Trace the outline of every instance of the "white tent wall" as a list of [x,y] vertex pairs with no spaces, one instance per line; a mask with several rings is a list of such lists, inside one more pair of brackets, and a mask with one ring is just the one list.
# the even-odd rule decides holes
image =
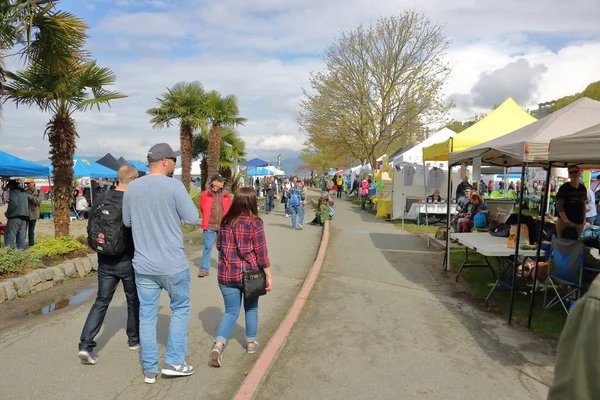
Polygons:
[[[405,210],[407,197],[413,197],[423,199],[425,191],[423,186],[424,178],[424,174],[423,165],[406,163],[395,166],[392,176],[392,220],[402,219]],[[442,197],[445,198],[447,194],[447,169],[440,169],[443,173],[442,185],[438,188],[427,188],[427,196],[431,195],[435,189],[439,189]],[[416,169],[413,178],[413,184],[409,186],[404,185],[404,167],[411,166]],[[452,171],[452,187],[456,188],[461,181],[458,167]],[[434,166],[426,166],[427,177]]]

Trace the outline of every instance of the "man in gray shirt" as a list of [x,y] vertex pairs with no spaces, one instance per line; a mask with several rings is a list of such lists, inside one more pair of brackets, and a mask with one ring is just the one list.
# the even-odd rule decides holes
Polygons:
[[132,228],[135,249],[133,264],[140,306],[140,342],[146,383],[154,383],[158,372],[158,350],[156,340],[156,328],[158,308],[161,291],[166,289],[170,298],[170,306],[172,313],[164,364],[161,373],[168,376],[188,376],[196,371],[184,361],[187,350],[187,330],[190,308],[190,276],[188,260],[184,252],[183,237],[181,222],[191,225],[198,225],[199,212],[181,182],[172,178],[177,158],[181,152],[174,152],[167,143],[158,143],[150,149],[147,156],[150,170],[149,174],[130,183],[125,191],[123,203],[123,224]]

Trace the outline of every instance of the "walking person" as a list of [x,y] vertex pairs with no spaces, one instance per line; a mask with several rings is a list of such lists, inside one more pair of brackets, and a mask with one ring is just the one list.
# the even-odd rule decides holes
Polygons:
[[[98,264],[98,290],[96,298],[83,327],[80,338],[78,356],[84,364],[96,364],[97,358],[94,349],[96,345],[94,339],[99,332],[104,321],[108,307],[112,299],[119,282],[122,282],[127,304],[127,318],[126,331],[129,349],[133,351],[140,349],[139,324],[139,303],[132,260],[134,255],[133,237],[130,229],[124,226],[122,217],[123,199],[125,190],[131,181],[138,178],[138,172],[135,167],[129,164],[123,164],[118,171],[118,184],[114,190],[102,193],[94,200],[94,205],[91,210],[87,228],[89,246],[97,252]],[[115,218],[107,218],[103,216],[113,214]]]
[[[252,189],[243,187],[236,192],[230,210],[223,218],[217,239],[217,247],[219,251],[218,278],[219,287],[223,296],[225,311],[218,328],[216,338],[211,353],[211,365],[219,368],[222,364],[222,353],[231,332],[236,323],[240,310],[243,297],[243,277],[244,271],[262,268],[266,276],[266,291],[271,291],[273,286],[263,221],[259,218],[256,198]],[[255,352],[259,345],[256,340],[258,324],[258,297],[244,300],[246,339],[246,351],[251,354]]]
[[29,218],[27,222],[28,242],[29,247],[35,245],[35,229],[37,221],[40,216],[40,205],[42,201],[42,194],[40,190],[36,189],[35,184],[35,180],[32,178],[28,178],[25,182],[25,192],[27,196],[28,202]]
[[[291,216],[292,228],[294,230],[298,229],[302,230],[304,221],[304,202],[306,198],[305,192],[302,186],[302,182],[296,182],[290,190],[288,198],[288,210]],[[297,217],[299,218],[297,222]]]
[[273,182],[267,181],[265,190],[266,212],[268,214],[275,209],[274,199],[275,193],[275,188]]
[[336,182],[337,194],[337,198],[342,198],[342,194],[344,186],[344,180],[341,174],[337,176]]
[[369,195],[370,184],[367,179],[367,176],[365,176],[362,181],[361,184],[361,193],[360,191],[361,197],[361,212],[366,212],[366,204],[368,193]]
[[8,205],[5,214],[7,220],[7,224],[5,230],[4,240],[5,246],[14,247],[16,242],[16,247],[19,249],[26,249],[26,234],[27,222],[29,219],[28,198],[24,191],[16,180],[9,180],[5,188],[9,190]]
[[194,367],[184,362],[187,351],[187,331],[190,309],[190,277],[189,264],[184,251],[182,226],[181,222],[191,225],[197,225],[199,219],[198,210],[180,181],[172,178],[177,158],[181,152],[174,152],[167,143],[153,145],[147,155],[150,173],[132,182],[125,192],[123,204],[123,221],[125,226],[131,227],[135,245],[133,264],[138,295],[140,303],[140,340],[143,366],[146,383],[154,383],[159,371],[158,365],[159,357],[156,337],[158,306],[161,292],[164,288],[170,298],[171,317],[164,365],[161,371],[164,376],[187,376],[194,373]]
[[200,210],[202,214],[203,244],[203,253],[200,270],[197,277],[205,277],[209,275],[211,256],[212,250],[219,227],[222,219],[229,209],[231,201],[230,193],[224,189],[224,183],[225,179],[221,175],[217,174],[210,178],[209,188],[202,192],[199,200]]

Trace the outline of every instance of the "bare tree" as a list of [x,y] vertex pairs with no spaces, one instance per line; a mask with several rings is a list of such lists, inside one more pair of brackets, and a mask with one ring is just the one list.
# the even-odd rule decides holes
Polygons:
[[426,125],[442,123],[450,106],[444,103],[442,90],[450,70],[444,59],[449,42],[442,33],[442,27],[432,23],[423,13],[408,11],[399,16],[380,19],[366,28],[362,26],[342,34],[338,40],[327,48],[323,56],[326,66],[323,72],[313,73],[310,80],[311,90],[305,90],[298,122],[307,135],[308,141],[318,152],[334,158],[344,155],[351,155],[358,159],[368,159],[373,166],[377,157],[381,154],[399,147],[411,139],[421,137]]

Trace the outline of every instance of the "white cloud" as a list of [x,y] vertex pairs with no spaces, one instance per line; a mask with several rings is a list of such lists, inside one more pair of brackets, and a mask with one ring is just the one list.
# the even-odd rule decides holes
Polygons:
[[[440,3],[436,0],[333,0],[326,2],[314,0],[206,0],[202,2],[183,0],[145,2],[141,0],[94,0],[88,3],[93,5],[100,21],[92,24],[90,46],[102,66],[110,66],[117,75],[117,89],[130,96],[99,112],[76,115],[79,154],[100,156],[109,151],[125,158],[142,160],[151,144],[163,140],[178,148],[179,134],[177,127],[163,130],[153,130],[145,110],[156,105],[155,98],[176,82],[184,80],[200,80],[207,90],[215,89],[238,97],[241,115],[249,121],[238,130],[247,143],[248,157],[267,157],[301,148],[304,138],[298,130],[296,119],[302,87],[308,87],[309,72],[322,69],[323,65],[317,55],[343,31],[382,16],[397,14],[402,10],[417,7],[422,10],[434,21],[446,25],[444,33],[454,41],[447,54],[454,69],[444,92],[448,95],[469,96],[484,74],[489,75],[523,59],[530,66],[542,66],[545,70],[536,76],[537,84],[530,89],[526,107],[533,108],[538,103],[581,91],[588,83],[600,79],[596,68],[600,63],[600,40],[589,40],[600,36],[600,3],[596,0],[534,0],[527,2],[508,0],[501,2],[466,0]],[[48,142],[42,138],[49,117],[32,108],[15,110],[8,102],[4,105],[0,129],[0,148],[30,159],[47,158]],[[452,117],[463,119],[488,110],[473,106],[470,98],[466,106],[452,110]]]

